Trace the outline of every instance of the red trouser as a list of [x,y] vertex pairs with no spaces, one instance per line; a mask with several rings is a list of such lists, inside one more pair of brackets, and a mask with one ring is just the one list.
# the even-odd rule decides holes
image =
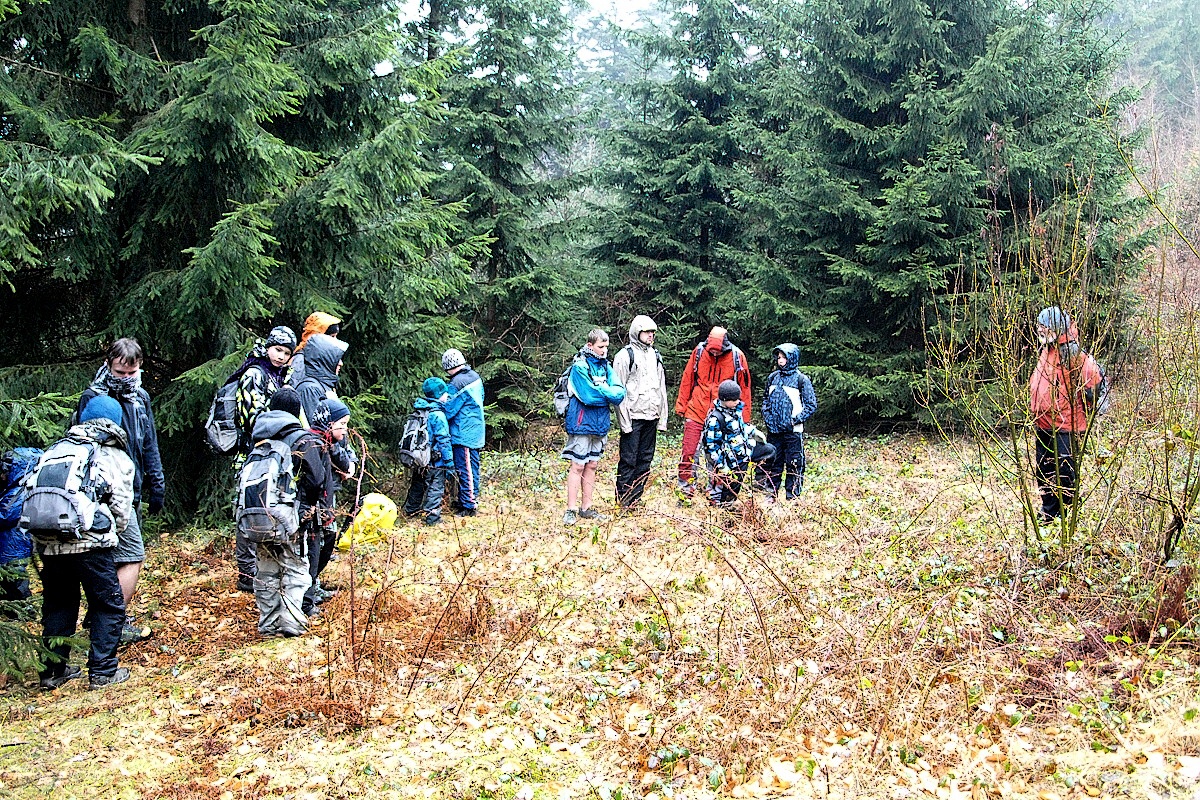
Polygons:
[[694,478],[694,469],[693,462],[703,434],[704,427],[702,423],[689,419],[685,419],[683,433],[681,460],[678,469],[678,478],[681,483],[691,483]]

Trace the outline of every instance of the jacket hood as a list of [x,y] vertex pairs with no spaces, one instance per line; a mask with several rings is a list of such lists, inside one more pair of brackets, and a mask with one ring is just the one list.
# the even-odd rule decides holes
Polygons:
[[715,336],[710,335],[705,341],[704,346],[712,356],[718,357],[733,350],[733,345],[727,333],[723,333],[719,339]]
[[629,329],[629,343],[634,344],[643,344],[639,338],[641,333],[648,330],[657,330],[657,326],[649,316],[645,315],[637,315],[632,319]]
[[779,369],[783,372],[792,372],[798,370],[800,355],[800,350],[795,344],[789,343],[785,343],[774,348],[773,355],[781,353],[785,356],[786,362],[785,366]]
[[280,410],[268,410],[261,413],[256,419],[252,433],[252,439],[256,441],[273,438],[279,438],[280,434],[288,433],[292,429],[301,430],[301,422],[296,416]]
[[124,429],[118,424],[106,418],[96,418],[79,423],[69,429],[68,435],[91,441],[104,446],[116,446],[128,451],[128,437]]
[[314,334],[308,341],[304,354],[306,379],[311,378],[326,387],[337,386],[338,378],[336,372],[337,365],[343,358],[348,349],[348,344],[325,334]]
[[312,336],[318,334],[324,334],[330,326],[341,323],[340,319],[334,315],[323,312],[314,312],[307,317],[304,324],[301,340],[296,349],[298,350],[305,347]]
[[441,406],[436,400],[431,400],[423,397],[419,397],[414,401],[413,406],[415,410],[440,410]]

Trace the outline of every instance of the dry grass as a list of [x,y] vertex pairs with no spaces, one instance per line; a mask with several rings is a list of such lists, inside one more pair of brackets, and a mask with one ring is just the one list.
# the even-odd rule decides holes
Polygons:
[[[491,454],[484,467],[492,479],[484,515],[434,529],[401,527],[387,547],[341,556],[329,581],[343,587],[307,638],[259,641],[250,596],[234,593],[231,557],[169,540],[157,549],[140,602],[157,617],[155,638],[124,654],[136,674],[128,692],[95,696],[73,688],[47,696],[11,691],[2,698],[6,737],[30,743],[0,750],[0,780],[19,796],[43,795],[55,780],[78,796],[131,796],[151,785],[155,796],[229,798],[270,796],[605,797],[793,794],[844,797],[1144,795],[1190,796],[1199,770],[1197,740],[1192,573],[1158,571],[1135,531],[1084,532],[1067,552],[1028,551],[1020,543],[1018,511],[997,516],[999,488],[985,501],[951,448],[904,436],[813,441],[809,489],[799,502],[780,506],[744,505],[736,514],[676,505],[668,467],[658,471],[642,513],[594,527],[561,528],[560,467],[555,458]],[[66,768],[51,778],[31,765],[48,758]]]

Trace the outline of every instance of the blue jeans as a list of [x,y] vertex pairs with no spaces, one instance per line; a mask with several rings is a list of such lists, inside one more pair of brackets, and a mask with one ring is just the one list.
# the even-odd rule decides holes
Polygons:
[[476,509],[480,482],[480,451],[460,445],[453,445],[454,466],[458,482],[458,499],[460,507],[464,509]]
[[64,674],[71,647],[66,644],[51,644],[53,638],[74,636],[79,613],[81,588],[87,599],[91,620],[88,670],[90,678],[111,677],[117,670],[117,649],[125,618],[125,606],[120,586],[117,579],[113,548],[104,548],[76,554],[43,556],[43,597],[42,616],[44,645],[57,656],[41,673],[42,679]]

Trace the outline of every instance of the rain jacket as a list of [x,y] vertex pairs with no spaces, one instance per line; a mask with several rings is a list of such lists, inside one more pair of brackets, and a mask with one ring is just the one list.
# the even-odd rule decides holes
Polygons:
[[311,427],[315,422],[318,405],[322,399],[336,397],[336,390],[339,380],[337,373],[337,366],[342,360],[350,345],[333,337],[322,334],[315,334],[307,341],[305,364],[305,378],[294,386],[301,399],[301,420],[305,427]]
[[684,370],[675,408],[677,414],[695,422],[703,423],[718,395],[719,384],[725,380],[733,380],[739,384],[744,402],[743,418],[749,424],[751,417],[751,404],[747,401],[751,396],[751,377],[744,353],[730,342],[727,334],[721,341],[715,341],[710,337],[695,348]]
[[[84,532],[81,539],[71,542],[54,542],[38,547],[44,555],[73,555],[97,549],[116,547],[120,533],[127,527],[134,502],[136,465],[127,452],[127,438],[125,430],[109,419],[97,418],[74,425],[68,430],[68,436],[97,444],[94,461],[98,475],[108,484],[111,493],[101,507],[113,523],[106,532],[92,531]],[[30,488],[37,475],[36,468],[26,478],[26,487]]]
[[281,367],[274,367],[266,353],[266,345],[260,341],[236,373],[238,385],[235,395],[235,424],[241,433],[244,442],[249,442],[256,417],[268,409],[271,396],[289,382],[289,368],[287,364]]
[[12,458],[4,460],[8,468],[4,477],[3,493],[0,497],[0,565],[31,557],[32,552],[32,541],[28,533],[20,529],[18,525],[23,505],[24,493],[23,483],[26,477],[36,466],[43,452],[36,448],[16,448],[10,452]]
[[1093,358],[1078,348],[1076,326],[1072,323],[1067,332],[1063,334],[1050,346],[1043,346],[1030,379],[1030,410],[1037,428],[1050,431],[1082,433],[1086,431],[1093,404],[1092,392],[1100,383],[1102,378],[1099,366]]
[[573,362],[568,381],[569,402],[565,418],[565,429],[568,434],[604,436],[608,433],[611,426],[610,405],[619,405],[625,398],[626,392],[606,358],[599,357],[585,346],[581,350]]
[[165,479],[149,394],[141,387],[141,370],[131,379],[123,380],[113,376],[105,362],[98,370],[92,384],[82,393],[73,422],[77,422],[79,414],[91,399],[100,394],[107,394],[120,402],[123,412],[122,427],[127,435],[127,451],[135,466],[135,475],[133,485],[133,503],[140,503],[144,493],[150,500],[162,501],[165,496]]
[[449,385],[454,390],[450,397],[443,401],[439,401],[447,419],[452,444],[473,449],[482,449],[485,443],[484,387],[480,376],[473,370],[465,366],[451,377]]
[[713,470],[719,473],[729,473],[742,469],[749,462],[754,449],[755,441],[765,441],[766,437],[758,428],[744,419],[744,403],[740,402],[735,409],[725,409],[718,400],[714,400],[705,421],[703,440],[704,451]]
[[305,358],[302,352],[311,337],[316,334],[324,334],[330,326],[341,323],[340,319],[330,314],[323,312],[314,312],[306,318],[300,341],[295,350],[290,365],[290,384],[294,386],[299,384],[305,377]]
[[431,400],[423,397],[414,400],[414,410],[428,410],[427,423],[430,440],[432,456],[431,466],[437,465],[444,467],[453,465],[453,455],[449,425],[445,414],[436,400]]
[[660,354],[656,349],[641,342],[639,336],[644,330],[657,328],[649,316],[639,315],[632,320],[629,330],[629,344],[613,357],[613,368],[618,381],[626,388],[625,398],[617,408],[618,423],[622,432],[627,433],[632,432],[632,420],[658,420],[657,430],[666,431],[670,407],[665,372]]
[[803,423],[817,411],[816,396],[810,379],[798,370],[800,352],[796,344],[786,343],[774,348],[773,357],[781,353],[786,357],[785,366],[774,371],[769,375],[762,403],[762,413],[767,430],[772,433],[801,432]]

